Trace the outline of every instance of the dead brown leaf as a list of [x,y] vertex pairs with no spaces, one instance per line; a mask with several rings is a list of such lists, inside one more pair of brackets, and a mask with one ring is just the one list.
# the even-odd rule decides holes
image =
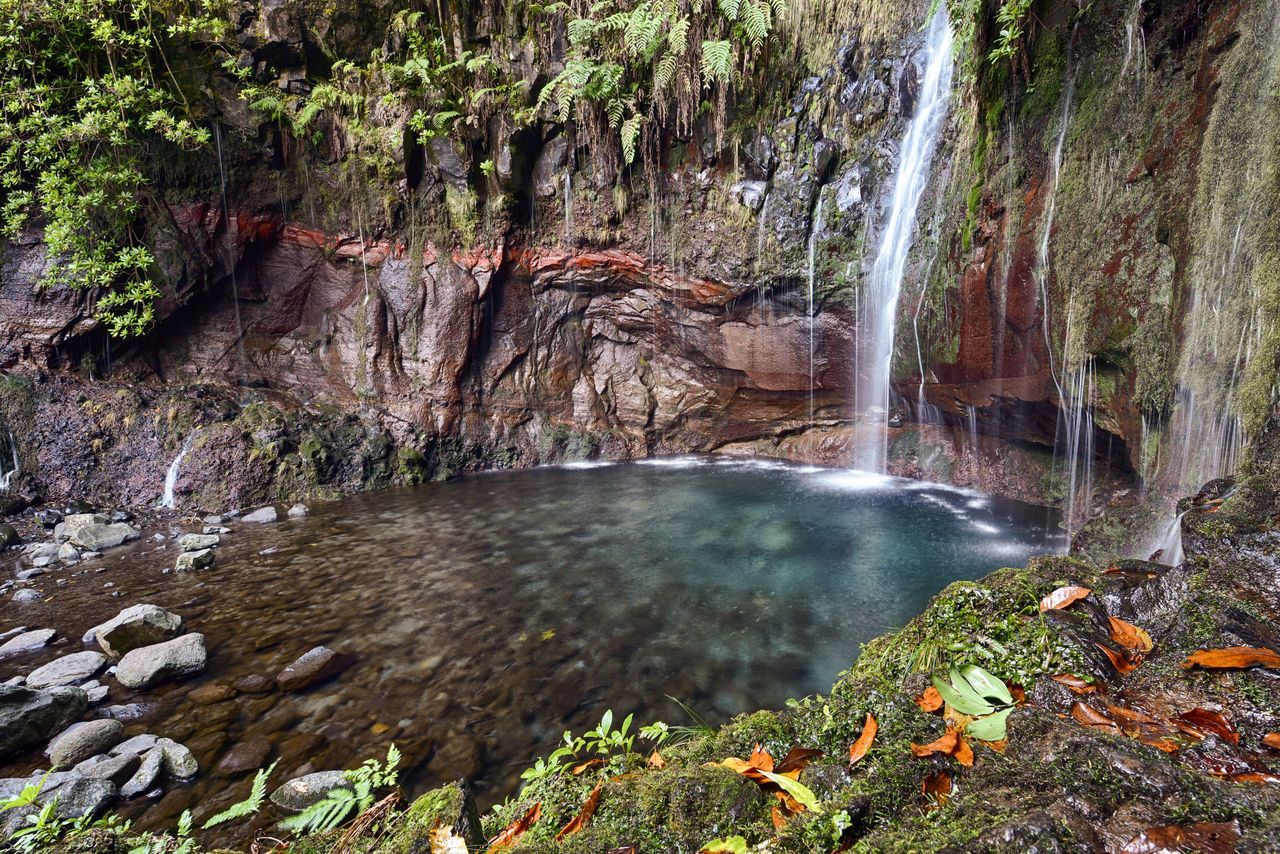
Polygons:
[[1182,747],[1176,742],[1165,739],[1142,739],[1141,743],[1154,747],[1166,753],[1175,753]]
[[770,753],[758,743],[757,743],[747,761],[752,765],[762,770],[772,772],[774,769],[774,761]]
[[437,826],[429,832],[429,848],[430,854],[468,854],[468,850],[465,837],[458,836],[454,834],[451,826]]
[[492,852],[512,845],[540,818],[541,806],[540,802],[534,805],[524,816],[509,825],[490,841],[488,850]]
[[936,712],[943,707],[944,701],[936,688],[930,685],[921,696],[915,699],[916,704],[924,711],[930,713]]
[[962,766],[971,767],[974,760],[974,755],[971,747],[956,729],[949,727],[944,735],[927,745],[910,744],[910,748],[913,754],[918,757],[926,757],[936,754],[952,755]]
[[1039,605],[1040,611],[1044,611],[1065,608],[1078,601],[1091,593],[1091,589],[1080,586],[1064,586],[1053,591],[1041,599]]
[[556,841],[560,842],[563,838],[579,831],[589,823],[597,808],[600,796],[602,783],[597,783],[588,796],[579,813],[563,828],[559,832],[556,837]]
[[1121,735],[1121,730],[1118,724],[1109,717],[1098,710],[1084,703],[1076,701],[1071,708],[1071,716],[1084,726],[1108,731]]
[[593,759],[582,763],[572,768],[571,771],[572,775],[576,776],[580,776],[586,771],[592,768],[604,765],[604,761],[601,759]]
[[1280,750],[1280,733],[1267,733],[1262,740],[1264,745],[1274,750]]
[[1135,656],[1132,661],[1124,655],[1098,643],[1093,644],[1104,652],[1113,665],[1116,671],[1121,675],[1126,675],[1132,672],[1143,663],[1140,655]]
[[787,815],[782,807],[775,805],[772,809],[772,822],[776,830],[782,830],[786,823]]
[[1071,692],[1077,695],[1084,695],[1098,691],[1098,686],[1087,682],[1083,679],[1074,675],[1065,673],[1050,677],[1055,681],[1066,686]]
[[1124,846],[1121,854],[1160,854],[1170,851],[1195,852],[1199,854],[1234,854],[1241,835],[1238,820],[1227,823],[1200,823],[1190,827],[1166,826],[1148,828]]
[[873,715],[868,713],[863,729],[857,740],[850,747],[850,764],[854,764],[862,759],[873,742],[878,729],[878,725]]
[[1151,651],[1153,647],[1153,643],[1149,635],[1145,630],[1116,617],[1109,617],[1110,633],[1111,639],[1122,646],[1143,653]]
[[1195,708],[1178,716],[1178,720],[1186,723],[1198,730],[1211,732],[1235,744],[1239,743],[1239,734],[1229,720],[1222,713],[1200,708]]
[[1246,772],[1229,777],[1229,779],[1236,782],[1244,782],[1275,785],[1280,784],[1280,775],[1264,772]]
[[785,757],[775,767],[773,773],[788,777],[792,779],[798,779],[799,773],[812,759],[819,758],[825,755],[823,751],[816,749],[795,747],[788,751]]
[[647,761],[647,767],[658,769],[665,767],[666,761],[656,749],[649,757]]
[[1256,666],[1272,669],[1280,669],[1280,655],[1270,649],[1247,647],[1230,647],[1220,649],[1202,650],[1195,652],[1184,661],[1181,666],[1187,668],[1194,666],[1211,669],[1239,669]]
[[925,777],[922,783],[922,792],[930,802],[929,809],[935,809],[945,805],[952,791],[952,783],[950,774],[945,771],[934,771]]

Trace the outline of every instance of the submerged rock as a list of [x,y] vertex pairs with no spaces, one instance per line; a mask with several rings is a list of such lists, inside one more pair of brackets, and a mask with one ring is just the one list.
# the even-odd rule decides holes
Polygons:
[[45,646],[56,637],[56,631],[52,629],[38,629],[25,632],[10,639],[0,646],[0,657],[6,656],[38,649]]
[[192,633],[161,643],[135,649],[126,654],[117,665],[116,678],[126,687],[141,688],[150,686],[160,682],[192,675],[203,671],[207,664],[204,634]]
[[283,691],[299,691],[339,674],[354,662],[354,656],[337,652],[324,646],[318,646],[307,652],[288,666],[276,676],[276,681]]
[[271,750],[271,744],[266,739],[258,738],[239,743],[231,748],[214,769],[214,774],[218,776],[232,776],[252,771],[264,767]]
[[106,657],[96,651],[85,651],[61,657],[39,668],[28,675],[26,683],[28,687],[37,689],[83,682],[97,673],[106,664]]
[[76,765],[94,756],[105,753],[120,742],[124,732],[124,726],[120,721],[108,719],[99,719],[75,724],[52,740],[45,751],[55,768],[65,769]]
[[38,691],[23,687],[0,685],[0,759],[4,759],[33,744],[38,743],[83,714],[88,705],[87,694],[78,688],[57,688],[46,691]]

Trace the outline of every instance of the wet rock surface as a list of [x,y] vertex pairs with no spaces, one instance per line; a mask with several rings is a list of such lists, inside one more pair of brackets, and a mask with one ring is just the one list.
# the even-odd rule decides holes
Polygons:
[[131,688],[145,688],[163,681],[191,676],[202,672],[207,665],[207,657],[204,634],[192,633],[168,641],[134,649],[125,655],[118,664],[115,676],[120,683]]

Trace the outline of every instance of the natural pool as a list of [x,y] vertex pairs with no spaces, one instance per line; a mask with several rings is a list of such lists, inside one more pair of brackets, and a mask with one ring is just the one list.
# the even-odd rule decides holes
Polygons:
[[[194,750],[203,770],[193,784],[121,810],[148,825],[169,824],[180,810],[197,803],[196,815],[239,799],[247,787],[211,773],[228,749],[253,739],[269,740],[278,780],[383,754],[392,741],[404,751],[409,794],[460,776],[471,780],[483,805],[517,789],[520,772],[568,729],[579,733],[596,724],[606,708],[647,721],[690,722],[674,697],[711,722],[828,688],[870,638],[910,620],[943,587],[1058,548],[1046,510],[975,493],[855,472],[716,458],[680,458],[631,464],[574,466],[478,475],[457,482],[369,494],[314,507],[311,517],[262,526],[237,525],[223,540],[212,569],[193,574],[162,574],[177,555],[172,544],[145,541],[90,565],[60,571],[66,586],[44,585],[49,599],[5,616],[4,623],[50,626],[73,641],[32,658],[0,662],[0,679],[78,648],[80,633],[128,605],[149,601],[174,611],[209,639],[210,669],[199,679],[134,693],[113,682],[110,703],[149,703],[147,716],[127,722],[127,734],[148,731],[182,740]],[[297,695],[245,694],[203,706],[187,697],[193,687],[255,673],[272,674],[318,643],[357,657],[338,679]]]

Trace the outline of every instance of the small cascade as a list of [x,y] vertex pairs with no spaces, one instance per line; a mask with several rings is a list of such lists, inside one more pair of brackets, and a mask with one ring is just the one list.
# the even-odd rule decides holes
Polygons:
[[181,465],[188,452],[197,434],[194,430],[185,440],[179,452],[170,465],[167,472],[162,495],[158,507],[162,509],[175,509],[175,497],[174,493]]
[[[1185,557],[1183,549],[1181,531],[1181,521],[1188,511],[1184,511],[1176,516],[1168,525],[1150,551],[1152,558],[1171,566],[1178,566],[1183,563]],[[1154,556],[1159,552],[1159,558]]]
[[[564,186],[564,238],[567,245],[572,241],[572,174],[566,170]],[[651,234],[651,245],[650,254],[652,255],[656,247],[656,243]],[[656,223],[651,223],[651,229],[656,230]]]
[[823,198],[821,192],[819,192],[808,241],[808,286],[807,290],[808,342],[808,422],[812,424],[814,416],[814,395],[816,382],[815,373],[815,334],[816,318],[814,293],[816,244],[817,238],[823,227]]
[[[952,36],[944,8],[940,6],[929,23],[925,56],[926,68],[919,94],[919,102],[902,141],[889,216],[870,276],[864,289],[859,309],[860,323],[856,351],[854,409],[865,422],[889,415],[889,384],[897,305],[908,254],[911,247],[917,209],[930,175],[934,151],[949,107],[952,72]],[[882,429],[859,431],[853,450],[854,467],[879,472],[885,469],[888,434]]]
[[13,478],[20,470],[20,464],[17,443],[11,429],[8,433],[8,444],[13,468],[5,469],[7,462],[2,449],[0,449],[0,491],[6,491],[11,488]]
[[[239,377],[243,382],[246,372],[246,360],[244,344],[244,332],[240,309],[236,271],[236,262],[233,244],[227,264],[229,270],[233,293],[233,306],[237,332],[236,341],[239,363]],[[227,182],[223,156],[221,125],[220,121],[214,121],[214,133],[218,163],[223,218],[228,238],[233,241],[238,238],[238,234],[233,234],[227,192]]]
[[1062,393],[1059,406],[1059,434],[1056,441],[1055,456],[1064,449],[1063,474],[1065,481],[1065,509],[1064,522],[1069,534],[1075,534],[1091,514],[1091,499],[1094,482],[1094,444],[1095,424],[1091,406],[1094,388],[1094,367],[1092,359],[1087,359],[1069,374],[1065,374],[1060,382]]
[[1145,35],[1142,29],[1142,0],[1134,0],[1125,21],[1126,41],[1126,49],[1125,58],[1120,72],[1119,79],[1124,81],[1131,68],[1135,69],[1139,82],[1141,82],[1146,63],[1146,52]]
[[977,407],[971,404],[964,404],[966,415],[966,429],[970,455],[975,464],[978,459],[979,455],[978,433],[977,422]]
[[[1033,277],[1038,289],[1045,342],[1050,362],[1050,374],[1058,384],[1056,368],[1053,364],[1054,350],[1050,332],[1049,294],[1048,290],[1050,241],[1056,210],[1056,203],[1066,138],[1070,123],[1075,90],[1076,74],[1072,69],[1070,47],[1074,42],[1077,24],[1069,41],[1065,90],[1058,134],[1051,162],[1048,204],[1037,253]],[[1071,341],[1068,337],[1063,346],[1064,352]],[[1058,389],[1060,399],[1063,391],[1059,382]]]

